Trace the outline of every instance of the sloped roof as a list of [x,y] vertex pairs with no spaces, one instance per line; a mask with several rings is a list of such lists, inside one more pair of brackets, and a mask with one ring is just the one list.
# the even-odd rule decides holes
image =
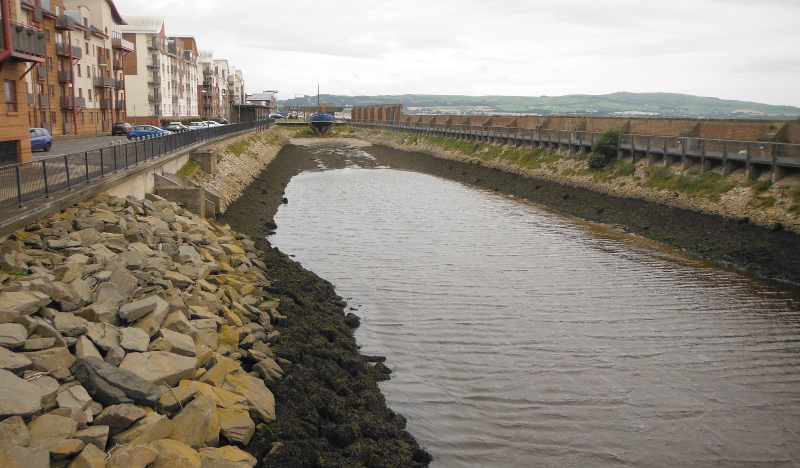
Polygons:
[[110,8],[111,8],[112,16],[117,24],[120,25],[124,25],[128,24],[125,19],[123,19],[117,9],[117,8],[114,3],[113,0],[106,0]]
[[162,17],[140,16],[127,16],[127,24],[121,27],[122,32],[135,33],[147,33],[156,34],[160,33],[163,27],[165,19]]

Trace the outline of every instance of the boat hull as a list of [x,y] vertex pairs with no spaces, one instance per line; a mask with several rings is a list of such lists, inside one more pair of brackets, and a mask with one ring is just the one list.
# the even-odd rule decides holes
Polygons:
[[308,120],[309,125],[314,133],[318,135],[324,134],[328,132],[333,126],[334,120],[333,116],[327,113],[316,113],[311,116]]

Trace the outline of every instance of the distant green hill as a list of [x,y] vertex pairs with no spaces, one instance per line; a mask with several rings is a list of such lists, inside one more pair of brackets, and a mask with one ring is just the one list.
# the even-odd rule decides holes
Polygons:
[[[800,107],[778,106],[758,103],[670,93],[631,93],[622,92],[603,95],[542,96],[538,97],[508,96],[409,95],[348,96],[320,94],[320,101],[338,106],[350,107],[356,105],[403,104],[406,114],[421,113],[441,113],[480,114],[517,113],[547,115],[559,115],[572,114],[606,116],[645,116],[711,118],[793,119],[800,117]],[[281,106],[315,106],[318,98],[314,95],[279,102]]]

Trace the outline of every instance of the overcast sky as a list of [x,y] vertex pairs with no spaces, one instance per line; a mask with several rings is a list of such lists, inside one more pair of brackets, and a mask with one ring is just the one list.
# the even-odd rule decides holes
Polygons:
[[114,0],[122,15],[148,15],[164,17],[167,35],[193,35],[200,49],[213,50],[215,58],[225,58],[244,73],[247,93],[277,89],[279,99],[316,94],[318,83],[322,94],[367,95],[390,94],[435,94],[552,96],[619,92],[671,92],[800,107],[800,0],[226,0]]

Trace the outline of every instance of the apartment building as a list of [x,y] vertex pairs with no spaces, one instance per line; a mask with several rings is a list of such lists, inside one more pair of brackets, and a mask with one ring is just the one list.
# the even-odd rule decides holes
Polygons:
[[200,111],[203,116],[218,117],[229,119],[229,115],[230,109],[228,101],[228,80],[229,70],[228,61],[223,59],[214,59],[213,55],[213,51],[201,50],[199,53],[199,59],[198,68],[202,70],[203,75],[202,80],[198,85],[198,95],[200,99]]
[[228,76],[228,99],[230,105],[244,105],[246,100],[245,91],[245,84],[241,70],[231,66]]
[[50,123],[54,134],[85,134],[109,132],[114,122],[127,119],[125,80],[123,71],[125,55],[133,51],[133,44],[122,39],[120,27],[126,24],[111,0],[63,0],[63,15],[59,14],[55,24],[55,46],[57,66],[59,106],[61,110],[61,118]]
[[31,155],[29,133],[27,90],[24,77],[35,68],[45,63],[46,51],[46,40],[42,29],[28,24],[28,14],[24,12],[18,2],[10,0],[0,0],[0,74],[0,78],[3,82],[2,107],[0,111],[0,164],[7,164],[30,161]]
[[[7,111],[0,124],[3,129],[1,138],[5,143],[8,135],[22,135],[22,130],[11,131],[6,128],[39,127],[46,128],[54,135],[97,133],[110,130],[112,121],[125,118],[125,83],[121,71],[125,53],[132,50],[132,44],[122,41],[119,27],[124,21],[111,0],[2,0],[3,34],[3,53],[4,97]],[[18,160],[29,160],[29,142],[20,140],[15,151],[11,143],[3,145],[4,160],[13,159],[10,155],[16,151]],[[11,101],[18,93],[22,98]],[[20,70],[20,64],[28,64]],[[25,141],[29,132],[25,130]]]
[[198,53],[195,39],[191,37],[168,37],[164,20],[157,17],[131,16],[123,30],[123,37],[135,44],[134,52],[126,64],[125,72],[128,83],[128,111],[132,123],[152,122],[158,125],[164,120],[180,120],[197,116]]

